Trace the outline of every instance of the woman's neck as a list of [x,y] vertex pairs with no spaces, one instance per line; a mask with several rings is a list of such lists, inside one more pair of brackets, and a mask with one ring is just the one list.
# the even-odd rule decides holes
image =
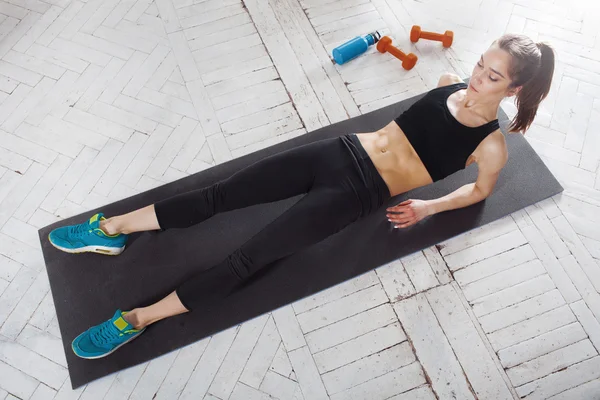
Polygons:
[[501,100],[494,99],[490,100],[482,99],[476,99],[470,98],[466,92],[459,99],[458,104],[460,108],[468,109],[475,114],[479,115],[489,121],[496,119]]

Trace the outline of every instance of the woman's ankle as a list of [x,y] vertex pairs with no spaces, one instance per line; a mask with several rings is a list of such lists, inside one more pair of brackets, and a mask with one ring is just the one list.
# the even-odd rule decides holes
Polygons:
[[140,313],[140,309],[137,308],[130,311],[123,316],[124,319],[137,330],[141,329],[148,325],[148,324],[145,323],[141,317]]
[[115,235],[121,233],[123,233],[119,223],[118,222],[115,217],[113,217],[100,221],[100,229],[102,229],[106,234],[111,235]]

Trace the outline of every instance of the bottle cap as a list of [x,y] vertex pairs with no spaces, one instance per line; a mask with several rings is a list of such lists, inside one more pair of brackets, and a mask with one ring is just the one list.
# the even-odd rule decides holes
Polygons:
[[378,31],[376,31],[369,34],[373,37],[375,45],[378,41],[379,41],[381,37],[381,33]]

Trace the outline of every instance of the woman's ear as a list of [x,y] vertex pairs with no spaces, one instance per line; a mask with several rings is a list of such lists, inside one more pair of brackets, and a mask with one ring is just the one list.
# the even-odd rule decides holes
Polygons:
[[509,97],[511,97],[517,95],[522,89],[522,85],[520,86],[516,86],[518,87],[508,89],[507,92],[506,96]]

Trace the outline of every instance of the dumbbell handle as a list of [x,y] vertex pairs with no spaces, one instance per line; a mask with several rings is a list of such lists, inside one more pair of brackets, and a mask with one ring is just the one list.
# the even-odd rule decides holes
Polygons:
[[402,59],[407,56],[406,55],[406,54],[402,52],[402,51],[395,47],[390,44],[390,45],[387,46],[386,51],[393,55],[397,58]]
[[419,37],[423,39],[432,40],[437,40],[443,37],[444,36],[443,34],[435,33],[431,32],[421,31]]

